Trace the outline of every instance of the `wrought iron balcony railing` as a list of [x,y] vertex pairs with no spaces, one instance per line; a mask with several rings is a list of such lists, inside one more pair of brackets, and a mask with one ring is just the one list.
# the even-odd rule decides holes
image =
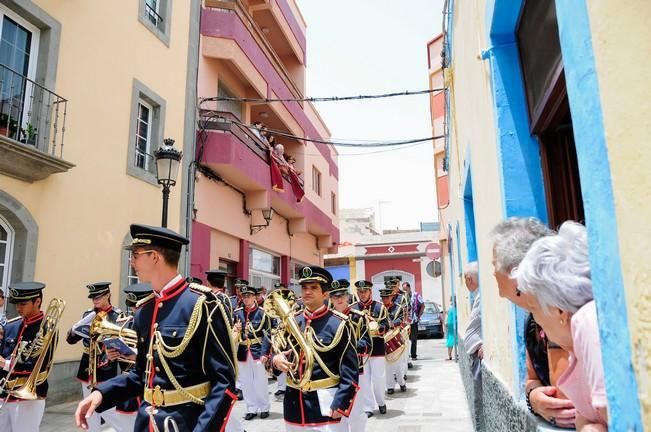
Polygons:
[[57,158],[63,159],[63,152],[67,111],[67,100],[50,90],[5,65],[0,64],[0,137],[5,137]]

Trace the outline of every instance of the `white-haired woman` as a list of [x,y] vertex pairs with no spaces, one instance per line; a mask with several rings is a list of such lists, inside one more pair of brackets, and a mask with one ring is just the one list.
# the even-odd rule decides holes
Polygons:
[[559,379],[557,384],[561,391],[574,403],[577,412],[576,427],[578,431],[607,431],[607,405],[595,302],[593,298],[586,229],[581,225],[572,221],[563,223],[556,235],[544,237],[535,242],[516,270],[519,290],[526,294],[528,305],[538,324],[542,326],[548,338],[570,353],[570,365]]

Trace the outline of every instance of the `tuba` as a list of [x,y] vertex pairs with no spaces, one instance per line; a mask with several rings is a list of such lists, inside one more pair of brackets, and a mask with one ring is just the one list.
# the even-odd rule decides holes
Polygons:
[[[97,356],[100,350],[100,343],[105,339],[112,337],[117,337],[123,340],[126,345],[134,349],[137,347],[137,335],[135,331],[126,327],[129,321],[128,319],[123,321],[121,325],[112,323],[108,319],[108,314],[102,311],[97,314],[90,325],[89,358],[89,376],[90,378],[89,389],[93,388],[96,384],[97,362]],[[120,361],[135,363],[131,359],[120,357]]]
[[315,355],[312,347],[306,340],[294,317],[293,311],[295,300],[295,294],[290,289],[277,289],[269,293],[264,302],[264,310],[267,317],[278,319],[278,325],[271,337],[272,347],[276,353],[289,350],[291,353],[289,357],[292,364],[287,372],[289,381],[299,388],[303,388],[310,381]]
[[[53,355],[58,343],[58,326],[66,304],[63,300],[54,297],[49,304],[36,337],[29,346],[19,341],[16,347],[16,354],[5,380],[0,388],[1,391],[8,393],[0,406],[1,409],[6,404],[10,397],[12,397],[23,400],[34,400],[38,398],[36,391],[36,387],[47,380],[52,367]],[[13,372],[16,365],[22,358],[29,358],[38,356],[32,371],[23,385],[15,390],[16,380],[8,380]]]

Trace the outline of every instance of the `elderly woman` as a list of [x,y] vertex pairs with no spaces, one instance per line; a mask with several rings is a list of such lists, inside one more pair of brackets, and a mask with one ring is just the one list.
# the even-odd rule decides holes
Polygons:
[[[573,403],[565,398],[555,385],[557,376],[565,371],[568,354],[554,343],[547,340],[546,335],[530,313],[525,324],[525,338],[527,373],[525,388],[527,406],[532,413],[557,426],[565,428],[574,428],[575,420],[575,411]],[[536,218],[517,218],[513,217],[500,223],[490,232],[493,246],[493,256],[494,276],[498,285],[499,295],[524,309],[528,310],[527,297],[518,290],[517,281],[511,273],[520,263],[533,243],[541,238],[555,233]],[[550,372],[550,364],[555,365]]]
[[593,298],[586,228],[572,221],[563,223],[557,235],[545,237],[536,241],[518,267],[516,273],[519,290],[526,295],[529,308],[549,339],[554,341],[570,354],[570,365],[559,379],[557,384],[560,389],[576,406],[576,428],[580,431],[607,431],[607,405],[595,302]]

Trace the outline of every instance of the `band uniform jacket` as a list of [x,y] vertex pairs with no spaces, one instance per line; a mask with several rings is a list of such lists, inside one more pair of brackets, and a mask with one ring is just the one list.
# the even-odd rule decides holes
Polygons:
[[[4,358],[16,363],[11,376],[7,377],[8,371],[0,370],[0,378],[8,378],[7,388],[17,390],[31,374],[38,358],[41,353],[41,347],[34,343],[43,321],[44,315],[42,311],[36,315],[26,320],[20,317],[9,320],[4,327],[4,338],[0,346],[0,355]],[[50,345],[42,366],[41,372],[45,371],[45,367],[49,364],[53,354],[54,348],[57,344],[58,335],[54,335],[54,339]],[[48,386],[47,379],[36,386],[36,393],[40,399],[47,397]],[[21,356],[17,356],[18,351],[24,344],[24,348]],[[0,396],[4,398],[7,394],[3,392]],[[8,401],[15,401],[16,399],[12,397]],[[37,383],[40,381],[37,376]]]
[[392,303],[390,307],[387,310],[387,314],[389,325],[389,329],[397,327],[401,327],[403,323],[403,310],[398,303]]
[[367,311],[370,315],[378,324],[378,329],[377,334],[372,336],[372,351],[370,355],[372,357],[385,357],[385,344],[383,335],[390,329],[386,307],[381,303],[375,300],[371,299],[366,304],[360,301],[353,304],[351,308],[361,311]]
[[[70,329],[67,334],[66,340],[68,344],[75,344],[83,339],[83,352],[76,377],[78,381],[88,384],[92,378],[89,375],[89,339],[83,338]],[[97,365],[96,372],[96,379],[97,383],[103,382],[118,375],[118,361],[109,361],[105,351],[104,345],[100,343],[96,358]],[[121,312],[120,310],[111,306],[106,311],[108,322],[115,323]],[[97,313],[102,311],[88,308],[83,314],[82,318],[94,312]]]
[[232,300],[228,295],[223,292],[217,291],[218,292],[213,291],[214,295],[221,301],[223,305],[229,320],[230,325],[232,326],[234,317],[234,310]]
[[[359,376],[356,343],[352,328],[347,317],[343,314],[330,310],[324,304],[312,313],[306,310],[295,315],[296,321],[308,344],[312,345],[316,356],[321,357],[319,362],[315,357],[310,382],[316,382],[335,377],[338,382],[327,388],[335,388],[330,408],[333,412],[337,411],[346,416],[350,415],[356,394],[359,388],[358,383]],[[321,425],[332,423],[339,423],[341,420],[322,415],[319,402],[318,390],[302,391],[294,387],[290,375],[288,374],[286,391],[283,402],[284,408],[284,419],[288,423],[300,426]],[[321,364],[326,367],[328,371],[324,370]],[[299,371],[300,376],[305,371]],[[275,369],[276,374],[281,373]]]
[[268,355],[270,348],[270,341],[268,337],[270,330],[270,321],[266,316],[263,309],[255,305],[251,309],[241,308],[234,310],[234,322],[240,322],[242,326],[238,342],[237,357],[238,361],[245,362],[249,352],[254,360],[258,360],[263,356]]
[[364,313],[352,307],[352,304],[343,312],[348,316],[350,323],[353,328],[356,341],[356,347],[358,359],[359,374],[363,374],[363,367],[366,360],[372,351],[373,347],[373,342],[369,330],[367,320]]
[[135,313],[134,328],[138,337],[136,362],[126,375],[119,376],[97,386],[97,390],[102,393],[104,399],[96,411],[101,412],[112,407],[125,398],[144,395],[137,414],[134,431],[150,431],[150,422],[155,422],[159,431],[164,429],[164,420],[169,416],[175,421],[180,431],[208,432],[223,430],[238,396],[234,393],[236,372],[235,351],[231,337],[232,330],[221,301],[217,299],[209,288],[179,280],[159,296],[153,293],[139,302]]
[[407,296],[404,292],[400,291],[399,293],[394,296],[393,302],[396,306],[397,304],[400,308],[400,313],[403,326],[407,324],[409,317],[409,305]]

